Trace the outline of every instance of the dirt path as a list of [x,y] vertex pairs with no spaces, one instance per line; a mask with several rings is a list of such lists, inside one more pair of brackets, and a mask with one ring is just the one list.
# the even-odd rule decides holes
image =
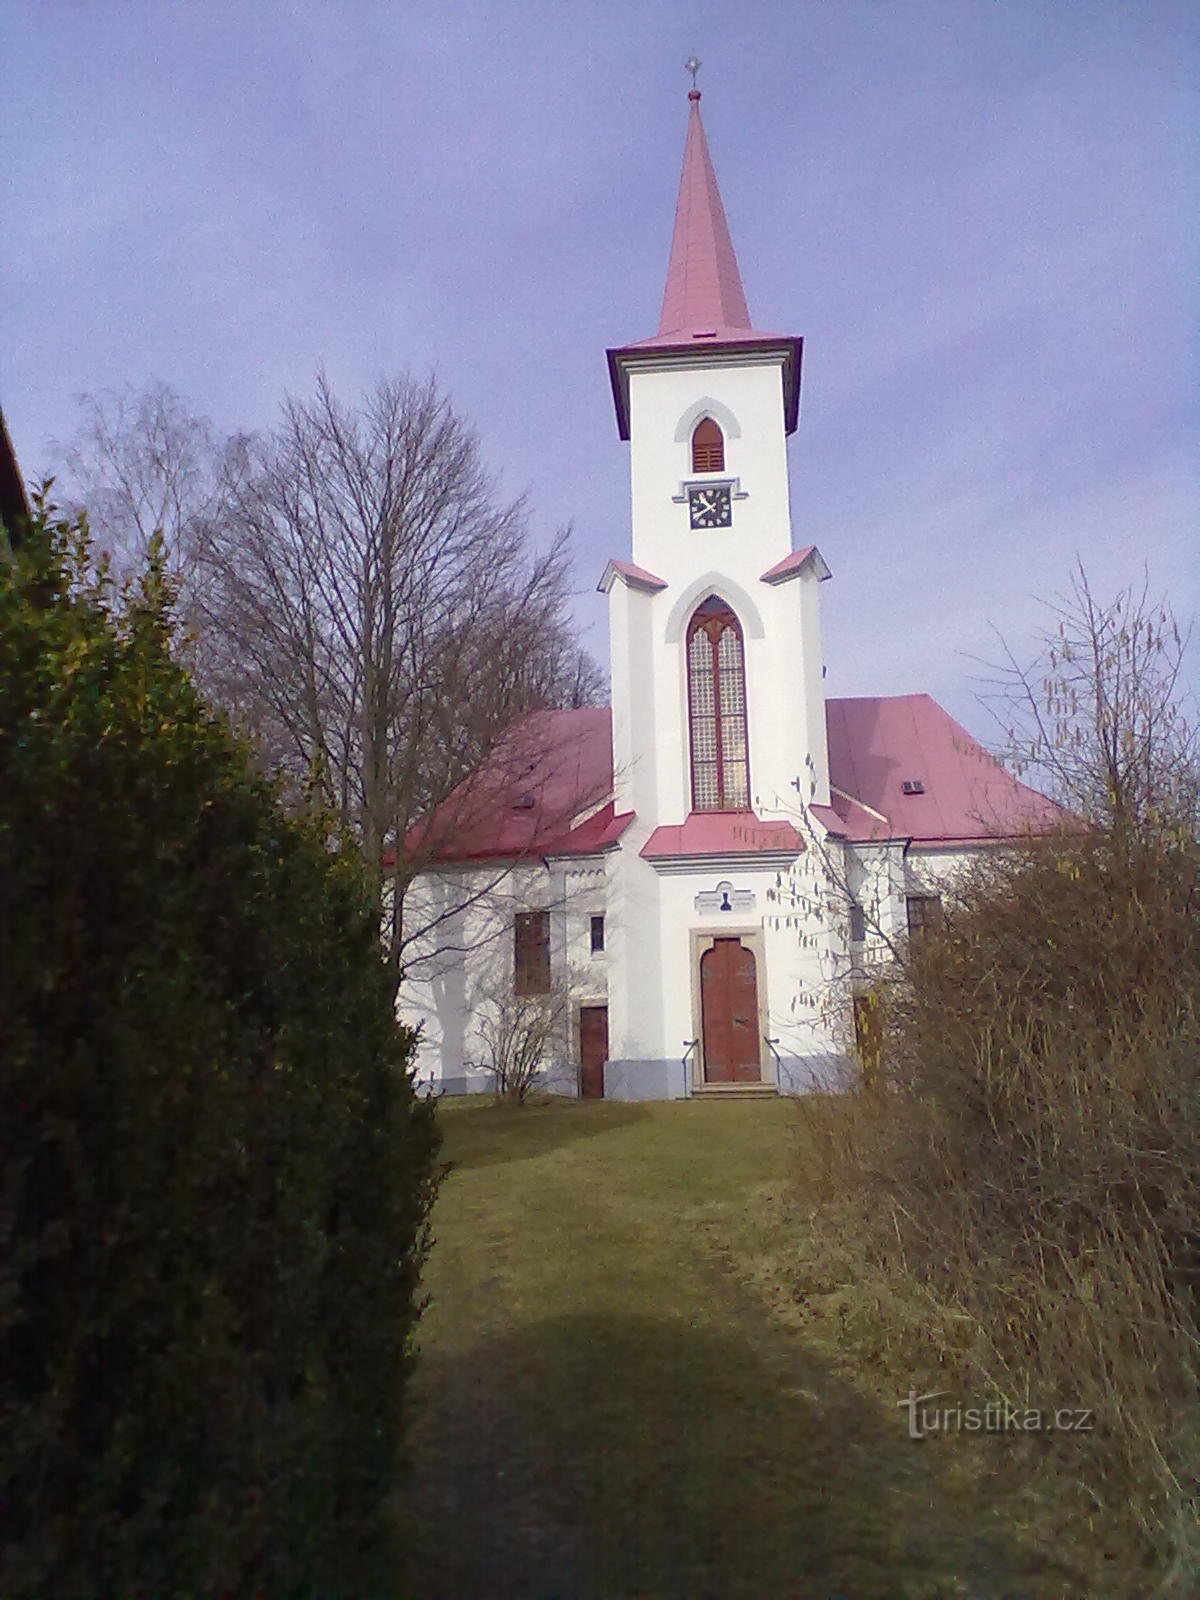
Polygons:
[[797,1137],[784,1105],[762,1106],[564,1106],[511,1113],[480,1107],[446,1114],[447,1156],[456,1164],[439,1201],[413,1435],[413,1477],[402,1508],[410,1559],[404,1591],[420,1600],[595,1600],[640,1596],[759,1600],[1051,1596],[1069,1592],[1064,1575],[1034,1569],[1030,1557],[993,1529],[975,1484],[949,1482],[931,1453],[907,1440],[901,1417],[861,1392],[777,1316],[737,1269],[742,1257],[777,1226],[777,1199]]

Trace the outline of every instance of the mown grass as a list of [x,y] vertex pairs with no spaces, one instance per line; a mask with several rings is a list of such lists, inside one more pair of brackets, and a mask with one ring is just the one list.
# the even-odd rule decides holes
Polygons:
[[908,1440],[891,1375],[856,1370],[839,1355],[839,1328],[797,1305],[790,1290],[797,1242],[789,1188],[807,1136],[795,1105],[775,1102],[633,1104],[552,1102],[511,1109],[487,1103],[444,1103],[442,1121],[450,1172],[436,1206],[412,1441],[413,1475],[401,1498],[405,1593],[423,1600],[522,1597],[841,1597],[864,1600],[1091,1595],[1067,1553],[1041,1551],[1006,1528],[978,1450],[928,1447]]

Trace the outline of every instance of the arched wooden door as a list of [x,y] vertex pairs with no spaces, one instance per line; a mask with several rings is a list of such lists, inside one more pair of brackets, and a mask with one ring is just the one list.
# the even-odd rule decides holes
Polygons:
[[758,1082],[761,1078],[761,1063],[755,954],[737,938],[717,938],[701,957],[700,972],[704,1074],[706,1083]]

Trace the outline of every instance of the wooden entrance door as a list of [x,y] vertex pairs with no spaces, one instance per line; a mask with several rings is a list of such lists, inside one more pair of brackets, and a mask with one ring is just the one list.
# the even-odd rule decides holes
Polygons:
[[608,1026],[606,1005],[580,1008],[580,1054],[581,1058],[580,1089],[582,1097],[604,1097],[604,1066],[608,1056]]
[[738,938],[717,938],[701,957],[700,974],[704,1076],[707,1083],[758,1082],[761,1078],[760,1040],[755,956]]

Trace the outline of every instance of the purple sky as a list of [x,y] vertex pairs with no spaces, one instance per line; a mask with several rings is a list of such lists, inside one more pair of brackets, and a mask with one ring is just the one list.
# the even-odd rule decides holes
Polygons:
[[627,458],[614,427],[603,350],[656,331],[686,121],[687,54],[699,53],[706,125],[755,324],[806,337],[801,425],[791,447],[795,543],[818,542],[835,575],[822,591],[830,694],[930,692],[984,735],[967,655],[995,656],[989,623],[1022,651],[1078,551],[1101,594],[1149,572],[1183,617],[1198,610],[1195,355],[1199,11],[1186,0],[878,0],[753,4],[417,0],[143,0],[8,0],[1,25],[0,123],[9,187],[3,230],[0,394],[26,475],[39,473],[74,427],[79,392],[164,378],[221,428],[270,426],[284,390],[306,390],[321,363],[346,398],[381,374],[436,369],[510,492],[529,490],[539,537],[573,519],[581,628],[598,655],[605,651],[604,601],[592,591],[606,557],[629,551]]

